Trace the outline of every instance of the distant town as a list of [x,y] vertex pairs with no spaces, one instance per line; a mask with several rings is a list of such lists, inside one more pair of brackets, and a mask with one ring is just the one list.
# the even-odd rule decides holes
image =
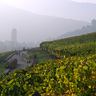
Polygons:
[[31,48],[39,46],[40,42],[36,43],[36,44],[32,42],[27,43],[23,42],[24,43],[20,43],[16,40],[18,39],[17,36],[17,31],[15,27],[14,29],[12,29],[11,37],[11,41],[7,41],[3,42],[0,41],[0,52],[12,51],[17,50],[22,50],[24,48]]

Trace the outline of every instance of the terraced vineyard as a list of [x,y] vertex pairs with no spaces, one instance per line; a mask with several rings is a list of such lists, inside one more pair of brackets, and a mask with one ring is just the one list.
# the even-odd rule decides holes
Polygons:
[[41,43],[40,47],[44,50],[49,52],[51,54],[60,58],[63,58],[64,55],[68,56],[66,57],[73,56],[77,56],[75,55],[79,56],[91,54],[95,54],[96,52],[96,31],[95,33],[91,33],[86,35],[78,36],[64,39],[52,41],[50,42],[45,42]]
[[10,76],[3,79],[3,77],[0,78],[0,94],[2,94],[2,96],[11,96],[13,93],[14,95],[12,96],[17,96],[15,95],[18,94],[18,96],[32,96],[32,94],[36,91],[40,91],[38,92],[42,95],[40,96],[54,96],[62,94],[64,96],[95,96],[96,94],[96,54],[91,56],[85,57],[76,57],[64,58],[63,60],[59,60],[51,61],[40,63],[31,68],[32,67],[28,67],[25,69],[21,70],[21,69],[18,71],[16,71],[16,69],[14,74],[10,74]]
[[[10,74],[8,77],[4,75],[1,77],[0,78],[0,92],[1,96],[17,96],[18,93],[18,96],[32,96],[37,90],[41,95],[42,96],[96,96],[96,55],[95,50],[96,46],[95,44],[96,38],[94,37],[96,33],[92,33],[94,34],[83,35],[85,36],[74,37],[66,39],[59,40],[50,42],[45,42],[41,44],[41,48],[60,58],[60,59],[55,60],[51,60],[44,62],[42,62],[32,67],[26,67],[26,69],[15,70],[14,74]],[[75,48],[74,46],[80,46]],[[72,52],[76,54],[71,54]],[[74,43],[71,42],[75,41],[74,42]],[[67,50],[67,51],[65,50],[66,48]],[[76,50],[77,48],[78,50],[78,51]],[[81,40],[82,42],[79,41]],[[84,41],[83,39],[84,37]],[[90,48],[90,52],[89,50]],[[81,51],[81,55],[80,53]],[[70,52],[70,56],[69,54]]]

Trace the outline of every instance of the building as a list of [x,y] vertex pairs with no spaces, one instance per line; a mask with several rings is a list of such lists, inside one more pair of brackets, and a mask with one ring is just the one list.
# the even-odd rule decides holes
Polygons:
[[14,29],[12,29],[11,40],[12,42],[16,43],[17,41],[17,31],[14,27]]
[[92,26],[95,27],[96,27],[96,20],[94,18],[92,21]]

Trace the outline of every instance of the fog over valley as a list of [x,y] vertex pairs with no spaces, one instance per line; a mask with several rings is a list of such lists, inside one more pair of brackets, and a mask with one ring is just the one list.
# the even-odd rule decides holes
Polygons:
[[[14,0],[14,2],[10,0],[10,2],[4,1],[6,2],[2,2],[2,0],[0,2],[0,50],[6,51],[6,49],[11,50],[16,49],[14,48],[16,47],[12,47],[11,37],[12,35],[12,30],[15,29],[17,33],[16,36],[17,36],[16,40],[17,39],[15,43],[18,45],[18,48],[15,48],[17,49],[21,48],[22,49],[23,47],[30,48],[38,46],[41,42],[46,41],[58,39],[57,37],[69,32],[72,32],[77,30],[82,29],[82,27],[89,25],[90,27],[92,19],[96,19],[96,14],[94,11],[96,8],[96,4],[90,3],[82,3],[69,0],[52,0],[54,1],[48,0],[39,0],[41,1],[36,0],[30,1],[32,0],[24,1],[20,0],[20,2]],[[88,32],[91,32],[92,27]],[[11,42],[10,44],[7,42]],[[68,34],[69,38],[71,35],[69,36]],[[93,31],[95,31],[94,29]],[[11,49],[10,47],[11,45]],[[64,35],[63,36],[64,38]]]

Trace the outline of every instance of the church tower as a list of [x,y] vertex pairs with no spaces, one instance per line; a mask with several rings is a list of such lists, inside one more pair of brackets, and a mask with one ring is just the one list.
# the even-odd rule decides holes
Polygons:
[[17,42],[17,30],[14,28],[12,31],[11,38],[12,43],[13,42]]
[[96,20],[94,18],[92,21],[92,26],[95,27],[96,27]]

